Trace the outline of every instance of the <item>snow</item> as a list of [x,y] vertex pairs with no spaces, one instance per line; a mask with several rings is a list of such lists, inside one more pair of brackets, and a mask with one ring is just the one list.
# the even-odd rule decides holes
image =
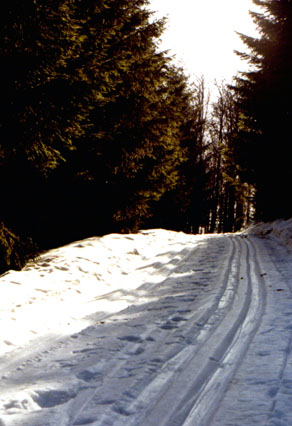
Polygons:
[[113,234],[102,237],[94,237],[43,253],[21,271],[9,271],[0,277],[0,426],[75,426],[79,425],[150,426],[212,426],[292,425],[292,221],[279,220],[272,223],[255,225],[240,233],[221,235],[192,235],[159,229],[147,230],[127,235]]
[[258,223],[254,225],[247,228],[245,232],[247,234],[252,234],[257,236],[263,238],[268,235],[273,235],[271,236],[276,237],[280,240],[285,244],[292,247],[292,219],[286,220],[280,219],[273,222],[263,223]]

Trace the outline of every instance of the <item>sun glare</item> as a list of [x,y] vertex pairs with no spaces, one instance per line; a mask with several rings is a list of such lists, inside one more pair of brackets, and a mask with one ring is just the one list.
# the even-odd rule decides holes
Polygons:
[[256,10],[252,0],[220,0],[182,0],[166,0],[151,0],[150,9],[156,12],[155,17],[160,18],[165,15],[168,19],[166,30],[162,37],[161,50],[170,50],[170,54],[176,56],[176,61],[185,68],[190,77],[204,75],[207,80],[222,79],[230,80],[237,72],[246,67],[234,53],[234,50],[243,50],[244,46],[235,31],[254,36],[256,35],[256,30],[248,10]]

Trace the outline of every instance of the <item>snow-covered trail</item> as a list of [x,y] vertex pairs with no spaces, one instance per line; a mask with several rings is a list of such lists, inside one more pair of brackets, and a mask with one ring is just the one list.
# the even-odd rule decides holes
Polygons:
[[[9,289],[17,287],[13,309],[2,307],[2,327],[10,324],[9,332],[1,331],[3,349],[0,358],[0,426],[75,426],[79,425],[150,426],[211,426],[292,425],[292,253],[277,239],[262,239],[249,235],[194,236],[154,229],[131,236],[110,236],[99,239],[90,239],[44,254],[36,265],[18,273],[11,272],[0,279],[1,284]],[[26,320],[21,336],[14,339],[11,321],[15,323],[15,331],[22,326],[21,319]],[[28,314],[31,310],[35,315],[29,321]],[[23,295],[17,293],[19,287]]]

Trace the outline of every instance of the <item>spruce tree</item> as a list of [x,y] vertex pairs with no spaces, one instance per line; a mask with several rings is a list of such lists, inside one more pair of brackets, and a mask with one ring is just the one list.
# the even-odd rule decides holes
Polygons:
[[205,146],[205,132],[207,109],[208,102],[206,92],[204,78],[199,78],[194,84],[190,85],[182,69],[178,70],[174,68],[172,81],[168,83],[168,88],[172,87],[172,104],[176,114],[175,124],[178,123],[177,132],[177,138],[179,142],[181,155],[180,162],[177,169],[178,179],[174,187],[167,190],[160,201],[155,207],[155,212],[154,216],[150,222],[154,225],[173,230],[196,233],[199,231],[200,226],[205,226],[207,211],[205,207],[205,188],[207,180],[206,171]]
[[[0,120],[0,186],[2,198],[0,218],[1,226],[1,246],[6,254],[7,266],[21,266],[25,258],[25,246],[30,254],[35,244],[28,243],[30,237],[41,242],[43,231],[48,223],[47,206],[53,203],[53,200],[48,201],[49,176],[60,165],[73,147],[73,138],[84,133],[83,127],[87,113],[80,108],[81,91],[80,80],[72,72],[68,73],[69,63],[75,62],[81,40],[77,35],[78,27],[72,24],[69,12],[70,1],[56,2],[50,1],[42,2],[28,1],[24,3],[16,0],[0,5],[0,101],[2,114]],[[13,262],[8,259],[19,259]]]
[[31,247],[29,237],[43,249],[88,236],[116,231],[133,231],[146,224],[155,216],[154,225],[159,219],[159,204],[165,194],[175,189],[179,183],[181,164],[186,161],[189,151],[186,145],[187,140],[194,140],[195,108],[184,75],[173,65],[166,52],[158,52],[157,41],[163,31],[164,21],[151,21],[147,0],[70,0],[37,2],[30,0],[24,4],[15,0],[0,7],[0,56],[1,74],[0,89],[3,114],[0,120],[0,186],[5,203],[0,214],[2,246],[9,252],[11,247]]
[[47,197],[46,190],[50,174],[63,162],[73,146],[73,139],[84,133],[83,125],[86,120],[86,111],[80,107],[81,92],[80,81],[72,72],[71,63],[75,61],[80,45],[80,38],[77,34],[79,28],[73,25],[69,13],[69,1],[57,2],[48,1],[41,3],[30,1],[23,3],[15,0],[0,6],[1,24],[0,37],[1,41],[0,54],[1,76],[0,88],[2,109],[0,132],[2,162],[0,172],[1,191],[6,201],[1,213],[3,220],[18,233],[29,235],[33,234],[37,235],[41,228],[42,219],[46,214]]
[[258,39],[240,34],[248,49],[248,53],[239,53],[243,59],[249,61],[252,70],[241,74],[237,79],[236,89],[240,98],[239,104],[244,118],[245,129],[241,133],[241,163],[246,172],[246,176],[256,188],[256,214],[258,219],[274,219],[278,217],[289,217],[292,213],[291,205],[288,195],[292,174],[290,165],[291,125],[292,109],[291,105],[292,87],[292,6],[291,0],[271,0],[267,1],[253,0],[254,4],[262,8],[262,13],[253,12],[252,16],[260,34]]
[[[88,225],[99,233],[114,230],[134,230],[146,223],[157,209],[157,204],[164,194],[175,187],[178,181],[178,168],[186,153],[180,144],[181,126],[186,121],[182,111],[190,108],[190,97],[180,87],[186,85],[181,80],[181,72],[174,67],[165,53],[157,51],[157,40],[163,31],[164,21],[150,22],[150,13],[145,7],[146,1],[111,1],[103,2],[107,6],[105,10],[101,8],[86,10],[85,5],[82,9],[83,13],[91,18],[85,22],[83,32],[92,36],[92,53],[88,56],[86,48],[82,57],[83,71],[89,84],[89,97],[91,104],[91,112],[90,116],[92,127],[85,138],[78,140],[76,153],[72,153],[70,169],[75,168],[75,176],[79,176],[79,196],[82,201],[87,193],[90,213],[86,212]],[[85,212],[79,212],[82,218]]]

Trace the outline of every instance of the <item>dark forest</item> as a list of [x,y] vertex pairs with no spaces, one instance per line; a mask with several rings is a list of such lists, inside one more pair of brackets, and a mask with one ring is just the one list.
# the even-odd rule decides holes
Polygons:
[[265,221],[292,216],[292,206],[288,196],[292,170],[290,163],[290,141],[292,110],[292,0],[253,1],[263,12],[252,14],[260,35],[257,39],[240,33],[247,51],[235,53],[250,64],[250,71],[237,73],[232,84],[216,82],[216,101],[211,103],[203,76],[191,84],[183,69],[175,65],[168,53],[159,51],[158,46],[165,24],[164,20],[153,21],[148,0],[92,0],[28,1],[11,0],[0,5],[0,101],[1,105],[0,130],[0,177],[1,199],[0,222],[0,271],[21,268],[29,258],[44,250],[95,235],[136,232],[143,228],[163,228],[190,233],[235,232],[253,220]]

